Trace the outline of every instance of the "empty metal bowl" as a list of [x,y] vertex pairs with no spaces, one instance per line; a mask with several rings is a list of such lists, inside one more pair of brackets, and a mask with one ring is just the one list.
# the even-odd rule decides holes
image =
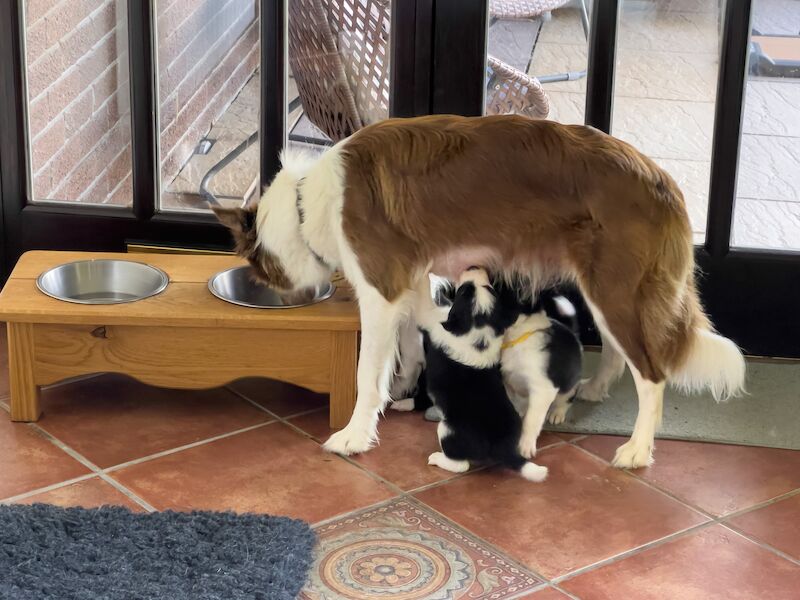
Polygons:
[[82,304],[114,304],[131,302],[153,296],[163,291],[169,283],[168,276],[161,270],[146,264],[123,260],[95,259],[62,264],[43,273],[37,279],[37,288],[47,295],[63,301]]
[[320,302],[332,296],[336,287],[330,283],[314,288],[310,288],[286,295],[253,280],[251,268],[247,266],[240,266],[223,271],[212,277],[209,281],[208,287],[212,294],[225,301],[238,305],[254,308],[284,309],[302,307]]

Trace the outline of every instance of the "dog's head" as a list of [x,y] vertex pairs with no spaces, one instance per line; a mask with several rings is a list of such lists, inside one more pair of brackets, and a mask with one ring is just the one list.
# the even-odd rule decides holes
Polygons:
[[472,267],[461,275],[447,319],[442,325],[444,329],[455,336],[463,336],[474,330],[483,329],[492,337],[501,337],[507,328],[511,326],[516,318],[515,311],[509,310],[505,303],[501,301],[485,270],[476,267]]
[[309,165],[308,158],[283,155],[283,167],[256,206],[245,208],[213,208],[214,212],[221,223],[228,227],[234,237],[236,253],[250,263],[256,280],[283,293],[291,293],[328,282],[332,274],[331,269],[321,262],[303,239],[300,229],[300,210],[298,206],[299,185]]

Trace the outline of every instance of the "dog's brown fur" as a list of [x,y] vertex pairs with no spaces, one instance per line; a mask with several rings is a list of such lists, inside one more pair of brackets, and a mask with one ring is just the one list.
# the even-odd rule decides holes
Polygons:
[[255,225],[257,205],[253,205],[243,209],[214,207],[213,211],[221,223],[228,227],[233,236],[235,253],[248,260],[253,270],[254,277],[279,289],[291,289],[292,285],[279,260],[266,250],[259,246],[257,227]]
[[411,287],[413,275],[435,258],[459,248],[486,247],[494,250],[496,264],[483,265],[512,275],[536,273],[543,278],[575,278],[586,298],[600,309],[612,334],[645,379],[662,382],[670,371],[684,364],[695,328],[709,327],[696,293],[691,228],[681,192],[665,170],[627,144],[591,128],[508,116],[475,118],[432,116],[405,120],[387,120],[360,130],[347,141],[344,151],[346,182],[342,226],[366,279],[390,301]]

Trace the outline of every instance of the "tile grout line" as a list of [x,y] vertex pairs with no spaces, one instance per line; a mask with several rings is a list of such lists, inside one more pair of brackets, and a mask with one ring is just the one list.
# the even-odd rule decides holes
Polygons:
[[218,441],[270,425],[277,421],[267,421],[228,432],[179,446],[114,465],[101,469],[103,473],[112,473],[123,469],[166,456]]
[[150,504],[130,490],[108,477],[101,468],[65,443],[42,428],[34,423],[28,423],[29,427],[37,432],[74,459],[92,471],[102,480],[107,482],[149,512],[155,512],[155,509]]
[[0,499],[0,504],[9,504],[34,496],[74,484],[98,477],[97,473],[93,472],[61,482],[42,487],[2,499]]
[[660,494],[669,498],[696,513],[708,519],[713,520],[717,518],[714,514],[692,504],[669,491],[664,489],[632,472],[630,469],[619,469],[602,457],[578,445],[574,445],[577,449],[591,457],[598,460],[610,468],[626,474],[637,481]]
[[[680,532],[676,532],[675,537],[680,537],[690,531],[714,525],[719,525],[731,530],[750,542],[795,564],[800,565],[800,560],[796,559],[774,547],[741,530],[729,521],[741,515],[756,511],[781,501],[800,494],[800,488],[795,489],[737,511],[722,515],[716,515],[693,505],[668,491],[632,472],[628,469],[622,470],[648,487],[670,498],[710,519],[706,522]],[[655,540],[636,549],[637,553],[661,544],[662,540]],[[612,468],[609,462],[580,446],[575,446],[584,452],[598,459]],[[564,576],[573,577],[572,573]]]
[[143,498],[128,488],[105,473],[101,472],[99,476],[102,480],[116,489],[121,493],[141,506],[148,512],[151,513],[157,512],[157,509]]
[[654,548],[658,547],[716,525],[716,521],[705,521],[705,522],[690,526],[662,537],[629,549],[606,558],[584,566],[554,578],[552,582],[556,584],[560,584],[565,581],[570,580],[591,571],[616,563]]
[[724,528],[729,530],[748,541],[783,558],[796,565],[800,566],[800,559],[795,558],[780,550],[772,545],[752,537],[736,526],[730,523],[721,522],[720,525]]

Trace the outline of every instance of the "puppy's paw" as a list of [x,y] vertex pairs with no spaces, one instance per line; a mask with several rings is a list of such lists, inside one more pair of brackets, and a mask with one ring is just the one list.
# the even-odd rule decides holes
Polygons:
[[576,397],[582,400],[590,402],[602,402],[608,395],[607,387],[600,385],[593,379],[586,379],[581,381],[576,392]]
[[646,442],[642,443],[631,439],[617,449],[612,465],[618,468],[626,468],[631,469],[649,466],[653,463],[652,450],[652,446]]
[[389,405],[389,409],[404,412],[409,412],[414,410],[415,403],[414,398],[405,398],[407,399],[395,400]]
[[523,458],[529,459],[534,457],[536,455],[537,447],[537,438],[530,434],[523,433],[519,442],[519,451]]
[[520,473],[524,479],[534,482],[542,482],[548,477],[548,467],[542,466],[529,462],[524,465],[520,471]]
[[441,410],[436,406],[431,406],[424,412],[424,417],[425,421],[438,422],[442,421],[443,417]]
[[565,403],[554,406],[548,415],[547,419],[549,423],[554,424],[561,424],[565,422],[568,413],[571,405],[570,403]]
[[368,451],[376,442],[376,434],[368,429],[353,427],[350,425],[331,435],[323,446],[324,450],[342,455],[349,455],[361,453]]
[[462,473],[469,470],[469,462],[464,460],[454,460],[449,458],[442,452],[433,452],[428,459],[428,464],[434,466],[456,473]]

